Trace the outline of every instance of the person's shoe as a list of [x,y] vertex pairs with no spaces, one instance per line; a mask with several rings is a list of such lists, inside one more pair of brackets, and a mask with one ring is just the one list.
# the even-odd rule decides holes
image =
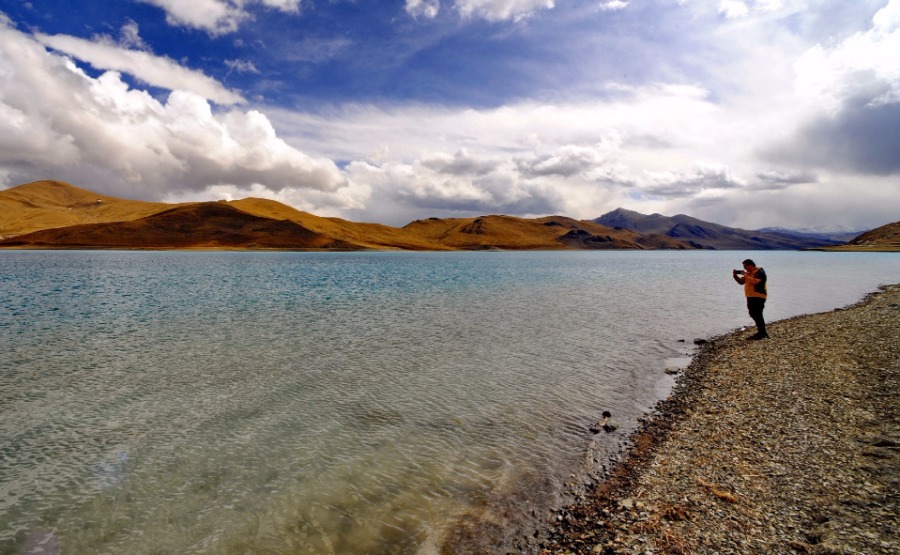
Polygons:
[[757,340],[767,339],[769,336],[766,334],[753,334],[755,335],[746,338],[746,340],[753,341],[759,341]]

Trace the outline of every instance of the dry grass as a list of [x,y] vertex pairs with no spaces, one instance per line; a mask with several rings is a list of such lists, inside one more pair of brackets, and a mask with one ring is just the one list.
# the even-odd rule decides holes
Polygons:
[[0,238],[24,234],[46,229],[58,228],[80,224],[103,223],[134,220],[149,216],[177,206],[172,204],[125,200],[99,194],[56,181],[39,181],[0,191]]
[[721,489],[719,487],[700,478],[697,478],[697,483],[718,499],[732,503],[738,503],[738,498],[731,493]]
[[664,555],[691,555],[696,552],[693,547],[683,538],[674,532],[670,531],[664,531],[657,541],[657,544],[660,549],[660,553]]
[[660,508],[660,516],[667,521],[684,521],[689,520],[690,515],[688,510],[686,507],[679,505],[665,505]]

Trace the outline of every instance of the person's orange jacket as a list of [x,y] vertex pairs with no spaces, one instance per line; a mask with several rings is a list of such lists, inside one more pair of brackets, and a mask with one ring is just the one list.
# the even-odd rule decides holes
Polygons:
[[743,276],[743,282],[745,294],[746,297],[754,297],[767,298],[767,277],[763,268],[757,267],[752,274],[746,271]]

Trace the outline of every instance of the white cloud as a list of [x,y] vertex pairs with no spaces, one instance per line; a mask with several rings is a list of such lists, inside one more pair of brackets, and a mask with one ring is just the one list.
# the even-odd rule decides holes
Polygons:
[[139,50],[150,51],[149,47],[140,36],[139,31],[139,26],[135,21],[130,21],[122,27],[120,34],[120,45],[126,48],[131,48]]
[[[399,225],[427,216],[470,216],[494,212],[534,216],[556,213],[591,219],[620,205],[645,212],[686,213],[732,226],[820,225],[823,219],[853,226],[896,219],[900,102],[896,58],[900,0],[888,1],[864,29],[860,16],[852,29],[814,47],[820,30],[810,30],[823,14],[805,14],[814,0],[741,2],[748,12],[744,17],[724,18],[717,3],[691,1],[668,7],[693,23],[690,55],[660,59],[666,70],[652,75],[667,82],[628,84],[626,74],[597,74],[591,89],[573,86],[553,101],[524,99],[488,109],[418,104],[332,104],[313,113],[284,108],[231,109],[222,84],[147,52],[136,26],[126,25],[116,41],[41,36],[72,56],[174,89],[166,101],[129,87],[114,70],[94,79],[19,31],[0,27],[0,177],[6,185],[53,176],[119,196],[176,200],[265,196],[317,214]],[[551,1],[447,1],[466,17],[511,21],[554,7]],[[327,60],[351,43],[343,39],[309,43],[285,56],[311,61]],[[438,0],[405,3],[414,17],[429,18],[427,7],[440,8]],[[252,61],[229,60],[231,70],[253,72]],[[613,0],[593,3],[579,14],[619,5]],[[157,63],[165,81],[139,66]],[[251,3],[230,2],[228,7],[244,9]],[[622,78],[624,83],[602,83],[606,78]],[[704,69],[689,73],[677,64]],[[626,21],[631,9],[615,15]]]
[[247,11],[246,7],[253,4],[260,4],[268,8],[274,9],[288,13],[299,13],[301,0],[149,0],[138,0],[145,3],[157,6],[166,12],[167,22],[174,26],[182,26],[204,30],[213,35],[219,35],[235,32],[243,22],[252,19],[252,15]]
[[775,11],[783,8],[786,0],[720,0],[719,5],[719,12],[725,17],[731,19],[744,17],[754,13],[762,13]]
[[601,2],[599,6],[602,11],[609,11],[620,10],[628,7],[629,3],[627,0],[605,0]]
[[495,170],[499,163],[497,159],[481,158],[472,155],[464,148],[459,150],[452,156],[446,153],[434,153],[424,156],[421,161],[422,165],[434,171],[442,174],[453,175],[474,176],[485,175]]
[[96,42],[65,35],[51,35],[39,34],[35,37],[44,45],[89,63],[97,69],[118,71],[128,73],[140,80],[154,86],[174,90],[188,90],[220,104],[237,104],[245,102],[241,95],[225,88],[217,81],[199,72],[185,68],[173,60],[163,57],[155,56],[145,51],[124,49],[104,42]]
[[454,6],[463,18],[471,18],[476,17],[485,19],[489,21],[514,20],[521,20],[530,16],[539,10],[550,9],[554,8],[555,4],[554,0],[454,0]]
[[645,193],[653,196],[695,198],[701,195],[719,195],[724,190],[741,188],[747,185],[745,181],[726,166],[719,164],[710,164],[698,163],[690,170],[686,172],[647,172],[648,180],[642,188]]
[[161,103],[146,92],[129,88],[117,72],[107,72],[95,79],[78,69],[71,60],[47,51],[39,42],[3,24],[0,31],[0,173],[14,184],[37,179],[60,178],[104,192],[132,198],[159,199],[174,191],[184,194],[203,191],[212,186],[259,187],[275,192],[291,190],[296,197],[307,191],[319,198],[330,198],[332,203],[353,206],[341,194],[348,184],[345,177],[332,161],[307,155],[279,139],[267,117],[256,110],[215,112],[205,96],[186,90],[175,90]]
[[608,159],[607,150],[602,144],[596,145],[564,145],[549,153],[536,153],[527,157],[522,157],[516,160],[517,167],[523,176],[528,177],[557,176],[567,178],[584,174],[604,165]]
[[[529,17],[541,10],[551,9],[555,7],[555,0],[453,0],[454,9],[465,19],[471,19],[478,18],[493,22],[510,20],[520,21]],[[440,0],[406,0],[405,11],[414,18],[434,19],[439,14],[441,6]],[[600,8],[605,10],[621,8],[627,6],[627,2],[620,0],[607,0],[600,3]]]
[[230,71],[235,71],[243,73],[248,73],[259,74],[260,72],[253,62],[249,60],[225,60],[224,62]]
[[795,67],[797,74],[795,89],[800,96],[817,102],[827,110],[833,112],[846,100],[869,90],[880,89],[879,95],[871,101],[873,105],[900,102],[900,20],[900,0],[890,0],[886,6],[877,12],[873,18],[871,30],[854,34],[832,48],[816,44],[797,60]]
[[746,3],[740,0],[720,0],[719,7],[719,11],[727,18],[735,18],[742,17],[748,14],[750,10]]
[[[711,103],[703,89],[686,86],[631,87],[610,87],[611,100],[564,104],[524,103],[486,110],[465,110],[412,106],[387,110],[369,106],[352,106],[320,115],[272,112],[288,139],[300,149],[335,159],[356,160],[347,170],[350,180],[369,191],[367,205],[373,212],[356,213],[361,218],[381,217],[398,226],[406,223],[401,219],[428,209],[431,215],[469,215],[493,211],[537,215],[559,213],[584,218],[596,217],[629,198],[678,198],[691,194],[707,194],[741,186],[746,182],[727,147],[732,130],[716,125],[722,110]],[[708,153],[713,162],[701,166],[692,161],[698,149]]]
[[212,34],[224,34],[236,31],[241,22],[249,19],[249,14],[238,5],[217,0],[193,0],[189,1],[177,0],[138,0],[153,5],[165,10],[168,24],[175,26],[184,26],[204,30]]
[[[299,13],[302,0],[260,0],[261,5],[287,13]],[[245,0],[245,3],[249,4],[249,1]]]
[[408,14],[416,18],[421,17],[428,19],[432,19],[436,17],[440,10],[440,4],[439,0],[406,0],[405,9]]

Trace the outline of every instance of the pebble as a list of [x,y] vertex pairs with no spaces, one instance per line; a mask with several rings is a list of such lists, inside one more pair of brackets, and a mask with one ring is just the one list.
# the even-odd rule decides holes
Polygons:
[[[674,394],[658,405],[652,417],[644,420],[621,464],[611,466],[607,479],[598,483],[579,503],[566,508],[567,519],[548,532],[555,544],[540,555],[604,553],[689,553],[693,554],[830,552],[897,555],[900,544],[900,490],[896,484],[900,471],[900,432],[896,427],[900,414],[900,311],[884,309],[900,306],[900,285],[892,285],[847,309],[794,318],[769,325],[772,340],[762,343],[744,342],[745,331],[704,341],[690,366],[678,375]],[[595,533],[590,543],[580,539],[589,531]]]

